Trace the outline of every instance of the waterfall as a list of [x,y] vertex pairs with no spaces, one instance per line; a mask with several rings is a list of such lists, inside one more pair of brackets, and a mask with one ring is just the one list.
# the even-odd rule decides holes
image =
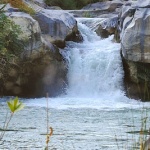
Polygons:
[[[98,36],[97,36],[95,32],[91,30],[92,26],[91,28],[82,23],[82,19],[78,19],[78,26],[81,33],[84,39],[83,43],[80,43],[68,42],[64,52],[66,52],[65,57],[67,59],[68,65],[68,80],[69,84],[67,90],[67,95],[70,97],[97,97],[101,96],[108,97],[112,96],[119,92],[122,93],[123,81],[123,71],[120,53],[120,44],[113,42],[113,36],[110,36],[110,37],[106,39],[102,39]],[[85,18],[84,21],[85,23]]]
[[[130,99],[125,96],[123,86],[123,78],[124,74],[121,60],[120,51],[120,44],[113,41],[113,36],[108,37],[110,38],[103,39],[100,37],[93,31],[95,27],[101,19],[96,18],[90,19],[84,18],[86,19],[82,19],[78,19],[78,26],[81,33],[83,37],[84,41],[80,43],[72,42],[68,42],[66,47],[60,51],[66,60],[68,67],[68,86],[66,90],[66,94],[60,96],[55,98],[50,98],[50,106],[54,108],[62,109],[71,108],[84,108],[109,109],[116,109],[133,106],[134,103],[134,107],[139,106],[139,102]],[[46,106],[45,98],[35,99],[27,101],[26,102],[27,105]]]

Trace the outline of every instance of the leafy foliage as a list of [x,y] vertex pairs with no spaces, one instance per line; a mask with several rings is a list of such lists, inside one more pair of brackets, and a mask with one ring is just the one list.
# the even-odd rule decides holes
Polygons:
[[20,103],[18,97],[16,97],[16,98],[7,102],[8,107],[11,112],[14,113],[23,109],[24,107],[24,103],[23,105],[21,101]]
[[28,6],[21,0],[9,0],[8,2],[14,7],[18,8],[22,11],[26,12],[32,15],[36,13],[35,12],[32,8]]
[[0,35],[0,54],[4,56],[11,54],[17,55],[20,54],[23,49],[23,46],[20,40],[19,39],[19,35],[21,32],[21,31],[18,25],[16,25],[13,21],[9,20],[5,14],[1,13],[0,14],[0,32],[1,30]]
[[22,11],[29,13],[31,15],[35,14],[35,12],[32,8],[27,5],[21,0],[0,0],[0,4],[5,4],[10,3],[11,5],[12,6],[18,8]]
[[50,6],[58,6],[62,8],[63,9],[80,9],[84,6],[90,3],[93,3],[101,1],[106,1],[104,0],[77,0],[79,1],[73,0],[45,0],[46,4]]
[[5,121],[2,132],[0,134],[0,140],[1,142],[3,138],[7,129],[10,122],[15,112],[22,110],[24,108],[24,104],[23,104],[20,102],[19,101],[18,97],[15,98],[7,102],[9,110],[11,111],[11,115],[9,116],[10,117],[6,116]]

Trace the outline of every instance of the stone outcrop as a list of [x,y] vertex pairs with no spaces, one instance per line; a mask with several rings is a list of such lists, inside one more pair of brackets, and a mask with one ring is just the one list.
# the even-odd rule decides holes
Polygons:
[[42,33],[43,38],[48,39],[49,41],[57,46],[62,48],[65,47],[65,41],[68,40],[77,40],[79,36],[80,35],[77,27],[77,23],[73,16],[68,13],[67,13],[62,10],[50,10],[44,9],[36,15],[35,18],[39,23]]
[[128,13],[129,15],[125,17],[121,33],[121,38],[122,50],[124,58],[129,59],[127,60],[149,63],[150,61],[150,51],[149,49],[150,45],[149,41],[150,37],[150,28],[149,24],[150,22],[150,9],[148,8],[139,8],[135,10],[133,9],[129,9],[130,11],[133,10],[133,13]]
[[146,1],[139,0],[135,5],[129,6],[124,6],[121,13],[120,22],[120,28],[121,32],[120,36],[122,52],[123,59],[125,70],[125,78],[126,86],[128,91],[128,95],[131,97],[144,100],[150,100],[149,92],[150,88],[150,41],[149,43],[150,37],[150,25],[149,27],[150,21],[150,1],[148,0],[144,0]]
[[[26,4],[31,7],[35,10],[36,14],[34,17],[38,22],[40,26],[42,34],[42,36],[44,39],[48,39],[49,41],[50,42],[54,44],[58,47],[63,48],[65,47],[65,41],[70,41],[68,40],[75,41],[81,41],[81,36],[78,30],[77,23],[77,22],[73,16],[63,10],[54,10],[53,8],[47,7],[45,7],[49,9],[46,9],[36,4],[37,2],[38,4],[38,0],[33,1],[25,0]],[[43,2],[40,0],[41,4]]]
[[61,11],[48,10],[36,5],[35,10],[36,8],[36,16],[32,16],[32,17],[28,14],[21,12],[16,8],[12,8],[9,4],[5,9],[5,14],[18,25],[19,25],[22,32],[19,37],[24,46],[24,50],[19,59],[15,59],[15,58],[8,62],[1,59],[0,64],[1,67],[4,67],[2,74],[0,72],[0,84],[1,82],[0,93],[2,95],[15,95],[25,97],[32,97],[45,96],[48,91],[49,96],[56,96],[64,92],[65,87],[67,82],[66,76],[67,72],[67,67],[62,55],[61,54],[58,47],[64,47],[66,40],[73,40],[77,41],[80,40],[80,35],[78,30],[77,23],[73,16],[61,10]]
[[24,53],[29,53],[29,54],[33,51],[39,51],[42,47],[43,44],[41,38],[41,30],[37,21],[34,19],[28,14],[21,12],[12,12],[10,13],[4,13],[14,22],[15,22],[16,25],[20,25],[19,26],[21,30],[22,34],[19,35],[19,39],[22,41],[23,41],[25,47],[23,48],[25,49]]
[[24,43],[24,50],[19,60],[14,59],[12,62],[6,62],[6,66],[7,66],[3,73],[6,76],[1,78],[1,94],[4,95],[13,95],[29,97],[40,96],[45,96],[48,91],[50,97],[51,96],[55,96],[63,92],[64,92],[64,88],[66,84],[66,78],[67,68],[64,61],[62,56],[59,52],[59,49],[48,40],[45,40],[42,36],[40,27],[37,21],[27,14],[22,12],[10,12],[12,13],[7,13],[5,14],[9,16],[9,18],[15,22],[15,24],[19,25],[22,32],[19,36],[20,40]]

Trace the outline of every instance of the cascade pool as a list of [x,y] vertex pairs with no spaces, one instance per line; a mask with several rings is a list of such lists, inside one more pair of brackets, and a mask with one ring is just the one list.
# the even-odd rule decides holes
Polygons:
[[[93,32],[92,27],[88,27],[82,23],[82,19],[78,19],[78,23],[79,29],[82,34],[84,41],[81,43],[68,42],[66,47],[61,52],[68,64],[68,86],[65,94],[55,98],[48,98],[49,104],[49,120],[50,126],[54,128],[54,133],[50,140],[49,146],[51,150],[124,150],[128,150],[133,147],[135,143],[138,146],[137,142],[140,134],[129,134],[133,131],[140,131],[141,125],[141,118],[148,116],[150,109],[150,103],[143,103],[126,97],[123,88],[123,78],[124,74],[120,54],[120,44],[113,42],[113,35],[106,39],[102,39]],[[17,113],[12,120],[8,129],[13,129],[6,133],[3,143],[0,143],[0,149],[9,150],[40,150],[44,149],[46,136],[46,104],[47,106],[46,98],[38,98],[36,99],[22,99],[26,106],[23,110]],[[5,103],[7,98],[3,98],[0,103],[0,127],[2,126],[5,120],[4,116],[7,112],[6,105]]]

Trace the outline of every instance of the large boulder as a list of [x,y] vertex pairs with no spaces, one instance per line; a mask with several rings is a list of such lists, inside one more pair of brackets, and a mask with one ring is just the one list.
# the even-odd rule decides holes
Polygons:
[[123,29],[121,34],[121,38],[122,50],[124,58],[129,59],[127,60],[142,62],[150,63],[150,48],[149,50],[150,45],[149,41],[150,37],[150,25],[149,27],[150,21],[150,8],[138,8],[133,15],[126,16],[125,20],[124,18]]
[[21,12],[6,12],[5,14],[19,26],[22,32],[19,36],[20,41],[24,44],[24,49],[21,55],[22,56],[10,57],[9,61],[0,55],[0,81],[1,85],[0,90],[0,95],[15,95],[25,97],[32,97],[45,96],[48,92],[50,96],[56,96],[60,94],[64,91],[66,84],[66,80],[67,68],[62,55],[57,47],[51,43],[50,43],[49,39],[42,38],[41,30],[38,22],[29,15],[25,13]]
[[48,91],[49,96],[56,96],[64,92],[67,80],[67,68],[63,58],[58,47],[65,47],[65,41],[69,40],[80,41],[82,38],[78,30],[77,26],[77,22],[73,16],[66,12],[62,10],[51,10],[45,9],[45,4],[44,6],[43,0],[35,0],[31,1],[27,0],[23,0],[27,5],[35,10],[36,15],[30,16],[30,15],[20,11],[18,8],[12,8],[9,4],[4,8],[5,13],[10,19],[14,21],[16,25],[19,25],[22,32],[19,36],[20,41],[24,44],[24,50],[20,57],[14,58],[9,61],[9,62],[2,58],[0,60],[0,76],[0,84],[1,82],[0,93],[2,95],[14,95],[26,97],[30,97],[45,96]]
[[52,43],[59,47],[63,48],[65,45],[65,41],[68,40],[74,40],[76,41],[78,39],[79,33],[77,25],[77,22],[73,16],[66,12],[62,10],[52,10],[44,9],[36,15],[35,18],[39,23],[42,33],[43,38],[47,39]]
[[149,27],[150,21],[150,2],[149,0],[141,1],[143,0],[138,0],[137,3],[130,7],[131,6],[125,6],[123,7],[120,19],[120,28],[121,32],[120,37],[121,42],[122,54],[125,71],[125,80],[127,91],[128,96],[134,98],[145,100],[150,100],[149,92],[150,88],[150,42],[149,44],[150,36],[150,25]]

